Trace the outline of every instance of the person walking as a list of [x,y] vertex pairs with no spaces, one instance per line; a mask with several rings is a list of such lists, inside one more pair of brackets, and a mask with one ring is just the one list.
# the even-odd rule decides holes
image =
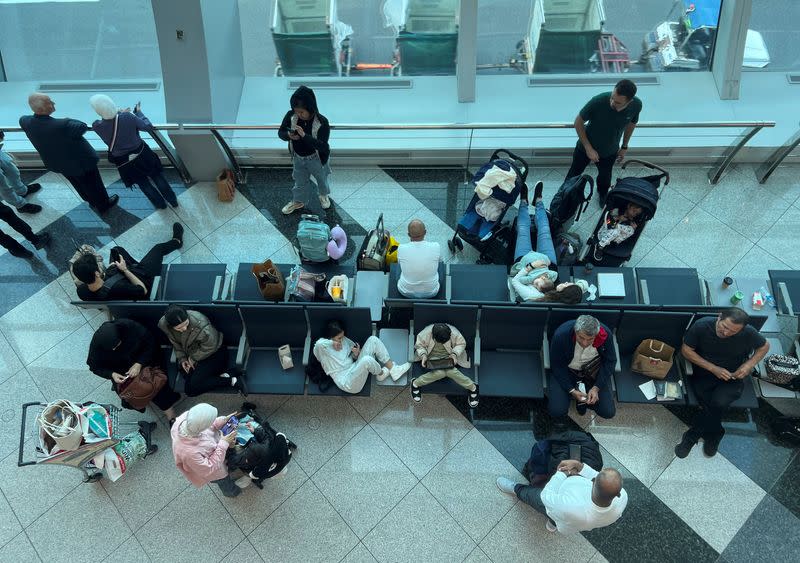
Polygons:
[[20,213],[28,213],[32,214],[40,212],[42,208],[41,206],[33,203],[29,203],[25,198],[41,190],[42,186],[38,183],[33,183],[27,186],[22,182],[19,170],[12,156],[4,151],[3,147],[5,136],[3,131],[0,131],[0,199],[12,206]]
[[98,158],[97,153],[83,136],[88,129],[86,124],[78,120],[66,118],[56,119],[51,116],[55,111],[55,102],[45,93],[36,92],[29,95],[28,102],[34,114],[22,116],[18,122],[41,157],[46,169],[64,175],[75,189],[80,197],[100,213],[104,213],[119,202],[119,195],[109,196],[97,166]]
[[621,162],[625,156],[643,106],[641,100],[635,96],[638,87],[630,80],[624,78],[616,84],[613,91],[596,95],[585,104],[574,121],[574,126],[579,138],[574,151],[571,166],[565,179],[580,175],[590,162],[594,163],[598,171],[596,183],[600,206],[604,205],[607,192],[610,188],[614,162]]
[[140,103],[137,103],[132,112],[129,108],[119,111],[111,97],[101,94],[90,97],[90,105],[102,119],[93,122],[92,128],[108,147],[108,160],[117,167],[120,177],[127,187],[131,188],[134,184],[138,186],[152,204],[159,209],[165,209],[168,202],[173,208],[178,207],[177,197],[163,174],[163,168],[158,157],[140,137],[139,131],[152,132],[153,125],[141,111]]
[[[51,237],[47,232],[42,232],[36,235],[27,223],[17,216],[13,209],[7,205],[0,203],[0,220],[5,222],[29,241],[33,244],[36,249],[42,249],[50,243]],[[23,258],[33,258],[33,253],[9,235],[0,230],[0,245],[7,249],[12,256]]]

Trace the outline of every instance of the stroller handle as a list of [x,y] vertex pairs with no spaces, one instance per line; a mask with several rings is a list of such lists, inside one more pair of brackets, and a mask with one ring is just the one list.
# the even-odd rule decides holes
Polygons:
[[513,153],[506,149],[497,149],[491,154],[490,160],[495,160],[502,153],[513,159],[514,163],[520,170],[522,177],[523,182],[527,179],[528,171],[529,166],[526,160]]
[[663,168],[655,164],[645,161],[637,159],[629,159],[622,162],[621,169],[625,169],[628,164],[635,163],[639,164],[647,168],[660,171],[665,177],[664,185],[669,185],[669,172]]

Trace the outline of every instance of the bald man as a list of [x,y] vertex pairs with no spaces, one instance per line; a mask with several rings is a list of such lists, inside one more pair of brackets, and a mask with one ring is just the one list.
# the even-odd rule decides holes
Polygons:
[[119,195],[109,197],[97,167],[98,157],[95,151],[83,136],[88,129],[87,125],[81,121],[67,118],[56,119],[50,115],[55,112],[55,105],[52,99],[44,93],[34,92],[27,98],[33,114],[22,116],[18,122],[41,157],[45,167],[49,170],[64,175],[73,186],[80,197],[101,214],[117,204]]
[[497,486],[504,493],[517,496],[521,500],[547,516],[546,529],[551,532],[557,531],[563,534],[571,534],[608,526],[620,518],[627,505],[627,493],[622,487],[622,477],[616,469],[606,467],[599,472],[576,460],[565,460],[560,463],[556,472],[545,486],[541,488],[516,483],[510,479],[503,477],[497,478]]
[[400,276],[397,286],[399,293],[405,297],[421,299],[435,297],[439,292],[440,288],[438,272],[438,266],[441,259],[440,243],[425,241],[426,229],[424,223],[418,219],[413,219],[408,225],[409,243],[400,244],[398,248],[398,261],[400,268]]

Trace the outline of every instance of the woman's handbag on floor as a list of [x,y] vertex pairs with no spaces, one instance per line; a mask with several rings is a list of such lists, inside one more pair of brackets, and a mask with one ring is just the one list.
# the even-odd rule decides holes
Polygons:
[[384,229],[383,214],[381,214],[378,219],[375,229],[370,231],[364,241],[357,257],[357,269],[361,270],[382,271],[386,271],[386,256],[388,248],[390,233]]
[[274,301],[282,301],[285,293],[285,281],[283,276],[279,269],[275,266],[271,260],[267,259],[265,262],[253,264],[251,271],[257,282],[259,290],[264,299]]
[[218,196],[218,200],[222,202],[229,202],[233,201],[236,192],[234,174],[230,169],[223,169],[218,175],[216,179],[216,184]]
[[800,378],[800,362],[797,358],[786,355],[772,354],[764,360],[765,374],[760,378],[770,383],[781,386],[790,387],[792,383]]
[[37,422],[40,429],[40,440],[45,451],[49,453],[56,450],[73,451],[78,449],[83,439],[82,422],[78,407],[70,401],[64,400],[57,400],[47,404],[37,418]]
[[117,386],[117,392],[121,399],[127,403],[131,408],[140,410],[145,408],[164,386],[167,382],[167,376],[161,368],[154,366],[144,366],[136,377],[129,377]]
[[633,355],[631,366],[632,371],[654,379],[665,379],[673,365],[674,348],[665,343],[655,339],[646,339],[638,345]]

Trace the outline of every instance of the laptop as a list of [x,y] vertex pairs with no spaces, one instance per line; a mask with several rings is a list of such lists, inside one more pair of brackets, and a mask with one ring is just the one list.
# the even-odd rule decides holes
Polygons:
[[598,293],[600,298],[624,298],[626,295],[624,277],[622,273],[598,273],[597,277]]

